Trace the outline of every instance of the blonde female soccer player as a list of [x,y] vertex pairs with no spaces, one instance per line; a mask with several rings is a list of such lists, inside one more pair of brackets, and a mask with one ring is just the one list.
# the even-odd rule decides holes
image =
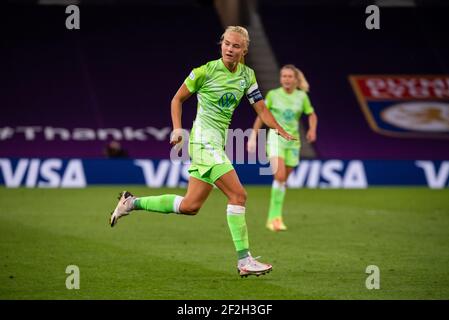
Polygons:
[[254,71],[241,62],[248,51],[249,37],[247,30],[239,26],[229,26],[221,37],[221,57],[192,70],[171,101],[171,111],[173,126],[171,144],[175,147],[182,142],[182,130],[181,117],[182,105],[192,94],[196,93],[198,102],[197,114],[190,134],[189,153],[191,161],[187,191],[184,197],[170,194],[158,196],[136,197],[126,191],[122,192],[117,206],[111,215],[110,223],[113,227],[119,218],[128,214],[133,210],[143,210],[162,213],[176,213],[188,215],[196,215],[215,185],[226,195],[228,202],[226,211],[228,224],[238,257],[237,268],[241,276],[260,275],[271,271],[272,266],[258,261],[250,255],[245,213],[247,195],[230,161],[224,151],[226,135],[233,113],[243,96],[246,96],[258,115],[267,126],[276,130],[285,140],[296,140],[280,126],[266,106],[257,84]]
[[[266,96],[266,105],[279,123],[288,133],[296,138],[295,140],[287,140],[277,135],[271,129],[268,134],[266,149],[269,157],[274,177],[272,186],[270,203],[266,227],[272,231],[283,231],[287,230],[282,218],[282,211],[286,190],[286,182],[290,174],[299,162],[300,147],[299,132],[299,121],[302,114],[308,115],[309,128],[306,137],[309,143],[316,141],[317,117],[308,97],[309,85],[301,71],[293,65],[289,64],[284,66],[280,71],[280,81],[281,87],[269,91]],[[257,133],[263,124],[263,119],[257,117],[247,146],[248,152],[255,152],[256,147]]]

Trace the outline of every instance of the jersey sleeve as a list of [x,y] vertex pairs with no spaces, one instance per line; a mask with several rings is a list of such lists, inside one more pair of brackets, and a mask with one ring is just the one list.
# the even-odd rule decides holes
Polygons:
[[314,111],[314,109],[307,94],[308,93],[304,93],[304,97],[303,101],[304,107],[304,114],[309,115],[313,113]]
[[246,96],[250,104],[253,104],[261,100],[263,100],[263,97],[258,87],[254,71],[252,71],[250,75],[249,87],[246,91]]
[[206,65],[196,68],[194,68],[184,82],[190,92],[193,93],[198,91],[204,83],[206,78]]
[[273,104],[272,97],[272,91],[270,90],[267,94],[265,98],[265,103],[267,107],[267,109],[271,109]]

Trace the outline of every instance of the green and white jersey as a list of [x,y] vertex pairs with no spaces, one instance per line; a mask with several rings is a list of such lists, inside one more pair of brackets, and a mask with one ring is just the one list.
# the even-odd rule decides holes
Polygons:
[[314,110],[311,104],[308,96],[306,92],[296,89],[290,94],[285,91],[282,87],[269,91],[265,100],[267,107],[270,110],[277,121],[289,134],[297,138],[297,141],[288,141],[277,135],[271,128],[268,137],[268,143],[269,143],[276,139],[280,147],[287,148],[300,148],[299,131],[299,120],[302,114],[310,115]]
[[211,61],[193,70],[184,82],[191,93],[197,93],[198,106],[196,118],[193,125],[190,136],[190,143],[196,143],[210,146],[214,148],[225,149],[227,132],[234,111],[238,105],[243,96],[246,95],[252,105],[257,100],[262,99],[256,80],[254,71],[250,68],[243,64],[239,63],[235,72],[228,71],[221,58],[220,59]]

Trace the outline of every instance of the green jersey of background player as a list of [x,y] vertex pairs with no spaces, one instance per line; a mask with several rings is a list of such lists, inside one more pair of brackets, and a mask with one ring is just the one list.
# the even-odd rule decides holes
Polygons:
[[[288,141],[277,135],[270,129],[268,135],[266,149],[269,156],[274,177],[272,188],[268,217],[266,227],[272,231],[283,231],[287,230],[282,218],[282,209],[285,196],[285,185],[289,175],[298,164],[300,151],[299,126],[299,121],[302,114],[308,115],[309,128],[306,137],[308,142],[314,142],[316,139],[317,117],[311,104],[307,94],[309,86],[302,72],[293,65],[285,65],[280,72],[280,79],[281,87],[273,90],[269,91],[266,97],[266,105],[279,123],[286,131],[297,139]],[[256,139],[258,130],[263,126],[262,120],[258,117],[254,124],[252,134],[248,142],[248,152],[254,152],[256,148]]]
[[227,211],[227,221],[238,257],[237,268],[241,276],[260,275],[271,271],[272,266],[258,261],[250,255],[245,213],[246,193],[231,163],[224,152],[226,131],[234,111],[244,94],[256,111],[258,115],[267,126],[276,129],[287,141],[295,139],[280,126],[266,106],[257,84],[253,70],[241,63],[248,50],[249,37],[245,27],[231,26],[226,29],[221,38],[221,58],[194,69],[186,79],[172,99],[171,106],[173,129],[170,143],[176,147],[182,143],[182,132],[181,117],[182,103],[194,93],[197,93],[198,103],[197,115],[191,132],[189,152],[191,158],[190,175],[187,191],[184,197],[168,194],[159,196],[135,197],[127,191],[122,192],[117,206],[111,215],[110,223],[113,227],[119,218],[128,214],[133,210],[144,210],[154,212],[193,215],[197,214],[215,185],[225,194],[228,200]]

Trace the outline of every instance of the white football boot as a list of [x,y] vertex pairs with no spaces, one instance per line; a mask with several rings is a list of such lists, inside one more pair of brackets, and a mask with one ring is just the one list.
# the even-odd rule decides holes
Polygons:
[[111,214],[109,222],[112,228],[116,223],[117,223],[118,219],[129,214],[132,211],[133,207],[133,202],[136,198],[131,193],[127,191],[124,191],[119,194],[118,200],[119,198],[119,201],[115,209]]
[[248,257],[243,259],[239,260],[238,265],[238,272],[241,277],[246,277],[249,275],[254,275],[258,276],[263,275],[270,272],[272,270],[272,266],[269,264],[262,263],[256,260],[261,257],[259,257],[253,258],[250,254]]

